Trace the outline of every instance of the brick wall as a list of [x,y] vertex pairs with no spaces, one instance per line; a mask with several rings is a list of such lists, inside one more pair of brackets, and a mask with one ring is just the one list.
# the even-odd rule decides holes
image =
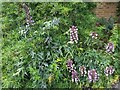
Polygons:
[[102,17],[109,18],[111,16],[115,17],[116,16],[117,4],[116,2],[104,2],[100,3],[97,3],[97,6],[94,11],[95,11],[96,16],[100,18]]

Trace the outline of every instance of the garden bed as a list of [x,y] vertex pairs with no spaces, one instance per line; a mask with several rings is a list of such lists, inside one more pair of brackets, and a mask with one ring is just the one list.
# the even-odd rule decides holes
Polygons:
[[[91,10],[96,7],[96,3],[82,3],[78,2],[56,3],[41,3],[37,2],[29,3],[12,2],[10,3],[2,3],[2,22],[3,40],[4,44],[2,48],[2,70],[3,74],[2,79],[2,87],[5,88],[80,88],[84,87],[97,88],[111,88],[114,83],[118,82],[120,73],[120,37],[119,39],[120,34],[118,25],[115,22],[114,18],[110,17],[107,21],[105,18],[98,19],[95,15]],[[118,87],[119,84],[116,84],[112,87],[114,88]]]

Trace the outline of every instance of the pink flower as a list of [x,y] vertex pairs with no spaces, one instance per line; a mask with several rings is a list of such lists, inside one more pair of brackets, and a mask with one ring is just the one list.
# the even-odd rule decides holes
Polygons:
[[90,35],[92,38],[97,39],[98,38],[98,34],[96,32],[92,32]]
[[83,66],[81,66],[80,65],[79,70],[81,74],[81,76],[86,76],[84,75],[88,72],[86,72],[86,68]]
[[69,70],[70,73],[73,69],[73,61],[69,59],[67,62],[67,66]]
[[91,69],[93,70],[88,70],[88,78],[90,82],[94,82],[98,80],[98,75],[95,69]]
[[72,82],[76,82],[74,83],[78,84],[79,78],[78,79],[78,74],[76,70],[72,70]]
[[106,67],[106,70],[105,68],[104,72],[106,76],[111,75],[114,73],[115,69],[114,70],[112,66],[108,66],[110,67]]
[[110,53],[114,52],[114,47],[113,43],[109,42],[107,46],[106,47],[106,52]]
[[78,31],[77,33],[78,30],[76,26],[72,26],[70,29],[70,41],[73,42],[78,43]]

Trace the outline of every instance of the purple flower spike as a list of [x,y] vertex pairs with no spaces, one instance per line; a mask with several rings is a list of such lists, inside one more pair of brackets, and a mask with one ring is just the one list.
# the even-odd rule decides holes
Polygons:
[[70,73],[73,69],[73,61],[69,59],[67,62],[67,66],[69,70]]
[[78,30],[76,26],[72,26],[70,29],[70,41],[73,42],[78,43],[78,31],[77,33]]
[[88,78],[90,82],[94,82],[98,80],[98,75],[95,69],[91,69],[93,70],[88,70]]
[[86,76],[84,75],[88,72],[86,72],[86,68],[83,66],[81,66],[80,65],[79,70],[81,74],[81,76]]
[[90,35],[92,38],[97,39],[98,38],[98,34],[96,32],[92,32]]
[[22,5],[25,11],[26,15],[26,21],[27,25],[33,25],[34,21],[33,19],[32,21],[32,16],[30,14],[30,10],[28,6],[24,3]]
[[106,52],[110,53],[114,52],[114,47],[113,43],[109,42],[107,46],[106,47]]
[[74,83],[78,84],[79,78],[78,79],[78,74],[76,70],[72,70],[72,82],[76,82]]
[[111,75],[114,73],[115,69],[114,70],[112,66],[108,66],[110,67],[106,67],[106,70],[105,68],[104,72],[106,76]]

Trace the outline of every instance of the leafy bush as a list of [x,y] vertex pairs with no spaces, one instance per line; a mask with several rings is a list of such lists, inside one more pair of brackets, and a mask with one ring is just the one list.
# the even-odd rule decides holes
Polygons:
[[[17,88],[21,87],[26,88],[67,88],[92,87],[110,87],[114,79],[118,81],[118,75],[120,74],[119,69],[120,71],[119,63],[120,63],[119,59],[119,55],[118,28],[114,27],[111,31],[113,33],[108,40],[114,43],[115,48],[114,52],[110,53],[105,52],[105,46],[109,42],[104,42],[104,34],[103,32],[104,26],[97,27],[95,24],[97,19],[91,11],[96,5],[93,3],[72,3],[74,2],[66,3],[40,3],[36,2],[32,3],[21,3],[15,2],[17,3],[2,3],[2,21],[3,39],[4,45],[2,48],[2,70],[3,74],[2,79],[3,79],[2,84],[3,88],[14,87],[12,88]],[[87,73],[85,77],[81,77],[79,69],[83,64],[86,68],[86,70],[96,69],[97,73],[99,73],[99,78],[97,82],[91,84],[88,79]],[[71,73],[67,68],[66,64],[69,59],[73,61],[76,72],[79,72],[78,76],[80,80],[77,85],[76,83],[72,82]],[[106,77],[104,73],[104,69],[108,66],[112,66],[115,70],[114,74]],[[70,42],[70,36],[75,42],[74,35],[76,38],[78,33],[78,38],[77,43]],[[74,29],[70,29],[70,25],[71,26],[75,25],[78,29],[76,35]],[[70,35],[69,30],[73,30]],[[92,34],[90,37],[90,32]]]

